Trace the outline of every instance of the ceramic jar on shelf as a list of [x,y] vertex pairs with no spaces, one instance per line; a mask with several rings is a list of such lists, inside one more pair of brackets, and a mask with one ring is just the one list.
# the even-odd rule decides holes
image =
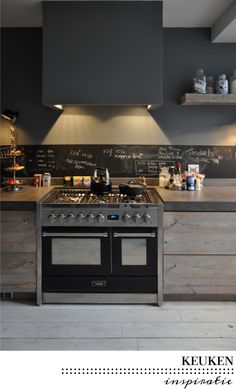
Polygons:
[[197,70],[194,77],[193,82],[193,88],[196,93],[205,94],[206,92],[207,83],[206,80],[206,76],[203,69],[201,68],[199,69],[197,69]]
[[229,90],[228,80],[227,79],[225,74],[221,74],[218,78],[216,85],[216,93],[219,94],[228,94]]

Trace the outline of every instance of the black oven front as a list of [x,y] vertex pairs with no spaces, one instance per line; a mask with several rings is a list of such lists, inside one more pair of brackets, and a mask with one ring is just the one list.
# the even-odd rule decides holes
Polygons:
[[120,228],[102,227],[44,227],[42,231],[42,293],[97,293],[101,294],[108,293],[157,293],[157,275],[158,271],[157,267],[158,259],[158,229],[153,227],[124,227]]

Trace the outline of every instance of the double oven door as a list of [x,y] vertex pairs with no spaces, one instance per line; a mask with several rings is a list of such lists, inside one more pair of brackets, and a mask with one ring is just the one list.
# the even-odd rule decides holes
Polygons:
[[111,293],[125,293],[129,292],[138,293],[157,293],[157,228],[109,228],[49,227],[42,230],[42,256],[43,292],[75,292],[88,293],[92,292]]

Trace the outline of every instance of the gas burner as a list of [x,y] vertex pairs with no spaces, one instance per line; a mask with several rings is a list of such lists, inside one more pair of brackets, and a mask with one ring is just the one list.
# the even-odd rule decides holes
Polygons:
[[139,205],[145,204],[154,203],[158,202],[157,198],[155,194],[155,190],[150,188],[145,190],[143,194],[138,195],[134,197],[131,197],[120,193],[119,190],[114,190],[110,193],[100,194],[93,193],[87,190],[73,189],[54,189],[47,197],[43,202],[46,204],[75,204],[73,205],[82,204],[104,205],[109,204],[141,204]]

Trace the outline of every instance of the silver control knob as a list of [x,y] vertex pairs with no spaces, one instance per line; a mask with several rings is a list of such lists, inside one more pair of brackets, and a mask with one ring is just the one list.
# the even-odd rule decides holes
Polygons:
[[149,224],[147,223],[151,223],[152,219],[150,214],[146,213],[143,215],[143,219],[144,223]]
[[93,223],[93,222],[95,218],[95,216],[91,213],[89,213],[86,217],[86,219],[89,224]]
[[63,223],[65,220],[65,215],[62,213],[60,213],[57,218],[57,219],[59,223]]
[[48,216],[48,219],[50,223],[55,223],[56,219],[57,219],[55,214],[54,213],[50,213]]
[[75,221],[75,217],[73,213],[71,213],[66,217],[66,221],[70,222],[68,223],[73,223]]
[[124,222],[126,224],[130,223],[131,220],[131,216],[129,214],[125,213],[124,215],[123,213],[122,219]]
[[79,223],[83,223],[83,222],[85,218],[85,216],[81,213],[79,213],[76,218],[76,221]]
[[140,214],[137,214],[137,213],[133,215],[132,219],[135,224],[137,224],[141,223],[142,220]]
[[101,224],[104,223],[105,219],[105,217],[102,213],[98,213],[96,217],[96,221]]

